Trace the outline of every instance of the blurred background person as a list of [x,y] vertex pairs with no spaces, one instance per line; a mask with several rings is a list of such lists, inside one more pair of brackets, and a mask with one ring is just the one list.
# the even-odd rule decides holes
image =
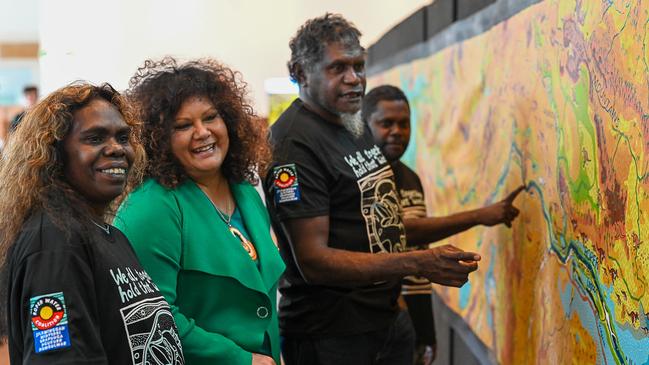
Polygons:
[[38,101],[39,94],[36,86],[31,85],[27,86],[23,89],[23,94],[25,105],[25,109],[19,113],[15,115],[11,121],[10,126],[10,133],[14,131],[17,127],[23,117]]
[[276,306],[276,284],[285,266],[271,237],[268,213],[253,185],[258,181],[256,170],[264,171],[270,157],[265,126],[255,118],[252,107],[247,103],[245,85],[237,73],[213,60],[207,59],[178,64],[172,57],[159,62],[147,61],[130,81],[130,97],[137,107],[144,126],[143,141],[149,160],[145,173],[146,181],[130,195],[119,210],[116,223],[130,239],[141,261],[172,306],[187,360],[191,364],[279,364],[279,339]]

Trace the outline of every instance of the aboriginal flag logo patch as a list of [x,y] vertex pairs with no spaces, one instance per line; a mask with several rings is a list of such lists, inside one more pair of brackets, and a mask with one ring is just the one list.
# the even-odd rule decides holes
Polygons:
[[56,293],[61,294],[61,298],[54,296],[45,296],[41,297],[36,300],[32,299],[31,307],[31,313],[33,329],[46,330],[55,326],[61,322],[65,314],[62,293]]
[[294,164],[284,165],[275,167],[273,171],[275,192],[275,199],[276,203],[283,203],[299,201],[300,199],[300,193],[296,168]]
[[64,296],[61,292],[32,297],[30,300],[30,307],[31,325],[34,338],[34,348],[36,353],[70,347],[70,343],[66,309]]

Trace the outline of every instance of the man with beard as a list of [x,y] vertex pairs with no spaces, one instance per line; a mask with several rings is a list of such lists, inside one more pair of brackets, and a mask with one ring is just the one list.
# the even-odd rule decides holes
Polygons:
[[[375,142],[392,167],[398,192],[404,220],[406,224],[415,219],[425,219],[427,215],[422,184],[417,174],[400,161],[409,143],[410,135],[410,105],[404,93],[398,88],[387,84],[373,89],[364,97],[362,109],[362,118],[369,127]],[[415,364],[430,364],[436,358],[436,341],[431,297],[432,285],[428,279],[414,276],[406,276],[402,282],[402,294],[416,332],[416,345]],[[493,226],[499,224],[510,226],[519,211],[512,205],[514,198],[525,188],[521,185],[501,201],[478,209],[466,211],[443,217],[428,218],[426,222],[445,227],[449,235],[461,232],[477,225]],[[427,248],[428,243],[418,247],[411,244],[407,245],[407,250]]]
[[392,171],[360,117],[361,102],[365,89],[365,52],[359,42],[360,31],[340,15],[327,14],[307,21],[290,42],[292,55],[288,65],[291,76],[299,85],[299,97],[270,129],[274,161],[264,183],[273,225],[287,269],[279,284],[281,295],[279,307],[280,330],[285,339],[283,353],[286,364],[411,364],[414,350],[414,333],[409,318],[398,310],[396,303],[400,290],[401,277],[417,274],[439,284],[460,287],[467,281],[469,273],[477,269],[480,256],[448,245],[422,251],[402,252],[407,238],[413,244],[428,242],[438,233],[422,222],[403,223]]

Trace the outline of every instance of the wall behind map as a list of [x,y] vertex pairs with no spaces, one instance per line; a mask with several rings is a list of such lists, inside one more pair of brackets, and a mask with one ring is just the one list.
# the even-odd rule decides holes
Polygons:
[[649,364],[649,178],[649,38],[649,2],[623,1],[548,0],[544,1],[498,1],[462,21],[457,21],[439,33],[383,59],[371,58],[369,87],[387,83],[402,87],[411,101],[414,135],[405,161],[418,171],[425,187],[429,214],[444,215],[496,202],[521,183],[527,184],[530,192],[515,201],[523,212],[513,227],[475,228],[448,241],[482,254],[481,267],[461,290],[437,287],[437,293],[447,306],[460,315],[501,364],[561,364],[566,363]]

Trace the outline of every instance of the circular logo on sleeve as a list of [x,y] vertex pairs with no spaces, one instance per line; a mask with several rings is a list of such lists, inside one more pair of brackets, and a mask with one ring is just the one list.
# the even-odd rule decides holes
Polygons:
[[61,300],[53,296],[45,296],[37,299],[31,306],[31,317],[33,325],[40,330],[44,330],[49,329],[57,325],[64,317],[65,311],[64,306]]
[[275,184],[278,188],[282,189],[287,188],[293,185],[296,179],[296,175],[294,170],[288,166],[283,166],[275,171]]

